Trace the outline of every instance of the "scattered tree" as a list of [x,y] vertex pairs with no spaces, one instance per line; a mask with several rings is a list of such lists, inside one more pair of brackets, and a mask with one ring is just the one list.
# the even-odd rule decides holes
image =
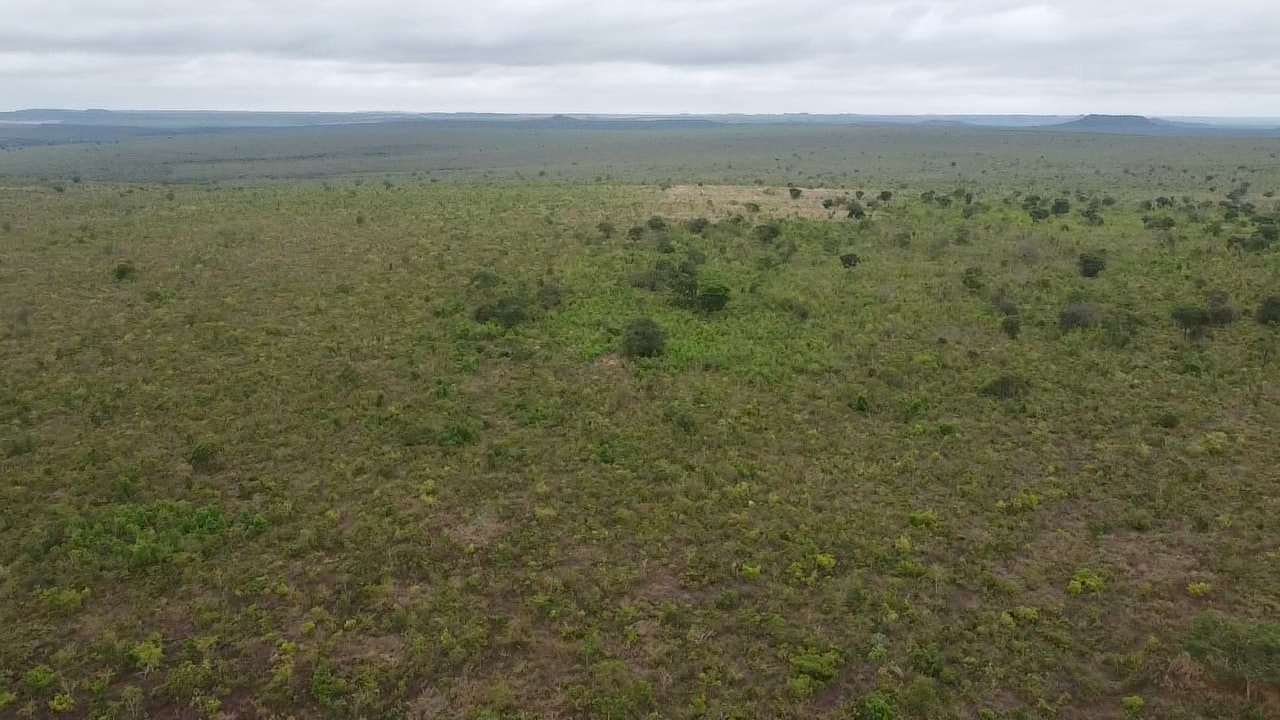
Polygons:
[[666,334],[654,320],[647,318],[640,318],[632,321],[624,328],[622,343],[622,354],[627,357],[656,357],[662,355],[665,351]]
[[1096,277],[1106,268],[1106,256],[1104,252],[1086,252],[1079,255],[1077,262],[1080,274],[1085,277],[1090,278]]
[[1255,319],[1258,323],[1270,325],[1280,325],[1280,295],[1273,295],[1265,298],[1260,304],[1255,314]]

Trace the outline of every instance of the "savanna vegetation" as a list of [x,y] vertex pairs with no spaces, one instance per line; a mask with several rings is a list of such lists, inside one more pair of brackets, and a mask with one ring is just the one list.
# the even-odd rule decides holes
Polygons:
[[[323,168],[324,180],[284,182],[290,167],[215,138],[27,149],[1,156],[0,251],[0,717],[733,718],[1267,718],[1280,716],[1280,448],[1280,279],[1275,142],[1059,137],[1047,134],[900,132],[883,148],[830,131],[762,129],[751,148],[729,133],[691,157],[628,158],[600,137],[530,135],[538,143],[592,145],[540,178],[534,149],[484,178],[408,167],[341,171],[342,154],[303,160],[294,177]],[[190,142],[189,180],[211,168],[215,142],[228,171],[195,184],[130,181],[177,165],[167,143]]]

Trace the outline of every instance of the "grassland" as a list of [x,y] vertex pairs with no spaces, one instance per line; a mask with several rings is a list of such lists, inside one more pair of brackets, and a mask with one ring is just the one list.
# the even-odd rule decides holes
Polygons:
[[[390,169],[242,155],[249,168],[167,185],[98,180],[167,168],[141,145],[23,149],[4,155],[6,173],[27,175],[0,188],[0,717],[732,718],[1268,718],[1279,714],[1276,619],[1280,614],[1280,499],[1275,428],[1280,427],[1280,329],[1265,320],[1264,298],[1280,294],[1280,254],[1229,238],[1259,238],[1276,210],[1275,142],[1060,138],[1036,153],[1032,135],[990,133],[972,142],[941,132],[877,149],[824,131],[770,129],[772,146],[734,136],[681,158],[696,141],[629,137],[595,155],[596,140],[555,135],[554,148],[455,173],[396,159]],[[664,353],[634,358],[620,352],[629,322],[651,317],[665,333]],[[1068,200],[1071,210],[1033,222],[1026,195]],[[628,160],[643,141],[669,148],[646,165]],[[326,182],[233,183],[292,173]],[[1081,254],[1104,259],[1096,278],[1081,275]],[[865,217],[847,217],[857,190]]]

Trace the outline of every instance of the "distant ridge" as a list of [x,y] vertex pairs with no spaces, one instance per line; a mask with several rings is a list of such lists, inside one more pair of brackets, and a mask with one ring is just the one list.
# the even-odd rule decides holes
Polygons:
[[1181,122],[1135,115],[1116,115],[1090,114],[1065,123],[1039,126],[1031,129],[1046,131],[1103,134],[1158,136],[1276,136],[1280,131],[1274,128],[1222,125],[1194,122]]
[[4,145],[53,144],[156,135],[238,132],[248,130],[298,131],[329,126],[366,125],[453,129],[472,128],[517,129],[545,131],[679,130],[729,128],[762,124],[783,127],[821,126],[921,128],[942,131],[1020,131],[1155,136],[1280,137],[1280,119],[1187,118],[1175,120],[1132,115],[1093,114],[1080,116],[1024,115],[888,115],[788,113],[776,114],[536,114],[364,112],[176,111],[137,111],[32,109],[0,113],[0,139]]

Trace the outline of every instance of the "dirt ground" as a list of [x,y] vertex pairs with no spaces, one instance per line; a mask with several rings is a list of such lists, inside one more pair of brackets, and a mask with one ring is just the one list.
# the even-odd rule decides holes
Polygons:
[[844,211],[837,209],[827,209],[822,206],[823,200],[848,196],[850,191],[824,188],[801,188],[802,195],[793,201],[787,187],[727,185],[675,185],[661,192],[660,214],[680,219],[728,217],[736,214],[751,215],[747,203],[759,204],[759,214],[774,217],[827,218]]

